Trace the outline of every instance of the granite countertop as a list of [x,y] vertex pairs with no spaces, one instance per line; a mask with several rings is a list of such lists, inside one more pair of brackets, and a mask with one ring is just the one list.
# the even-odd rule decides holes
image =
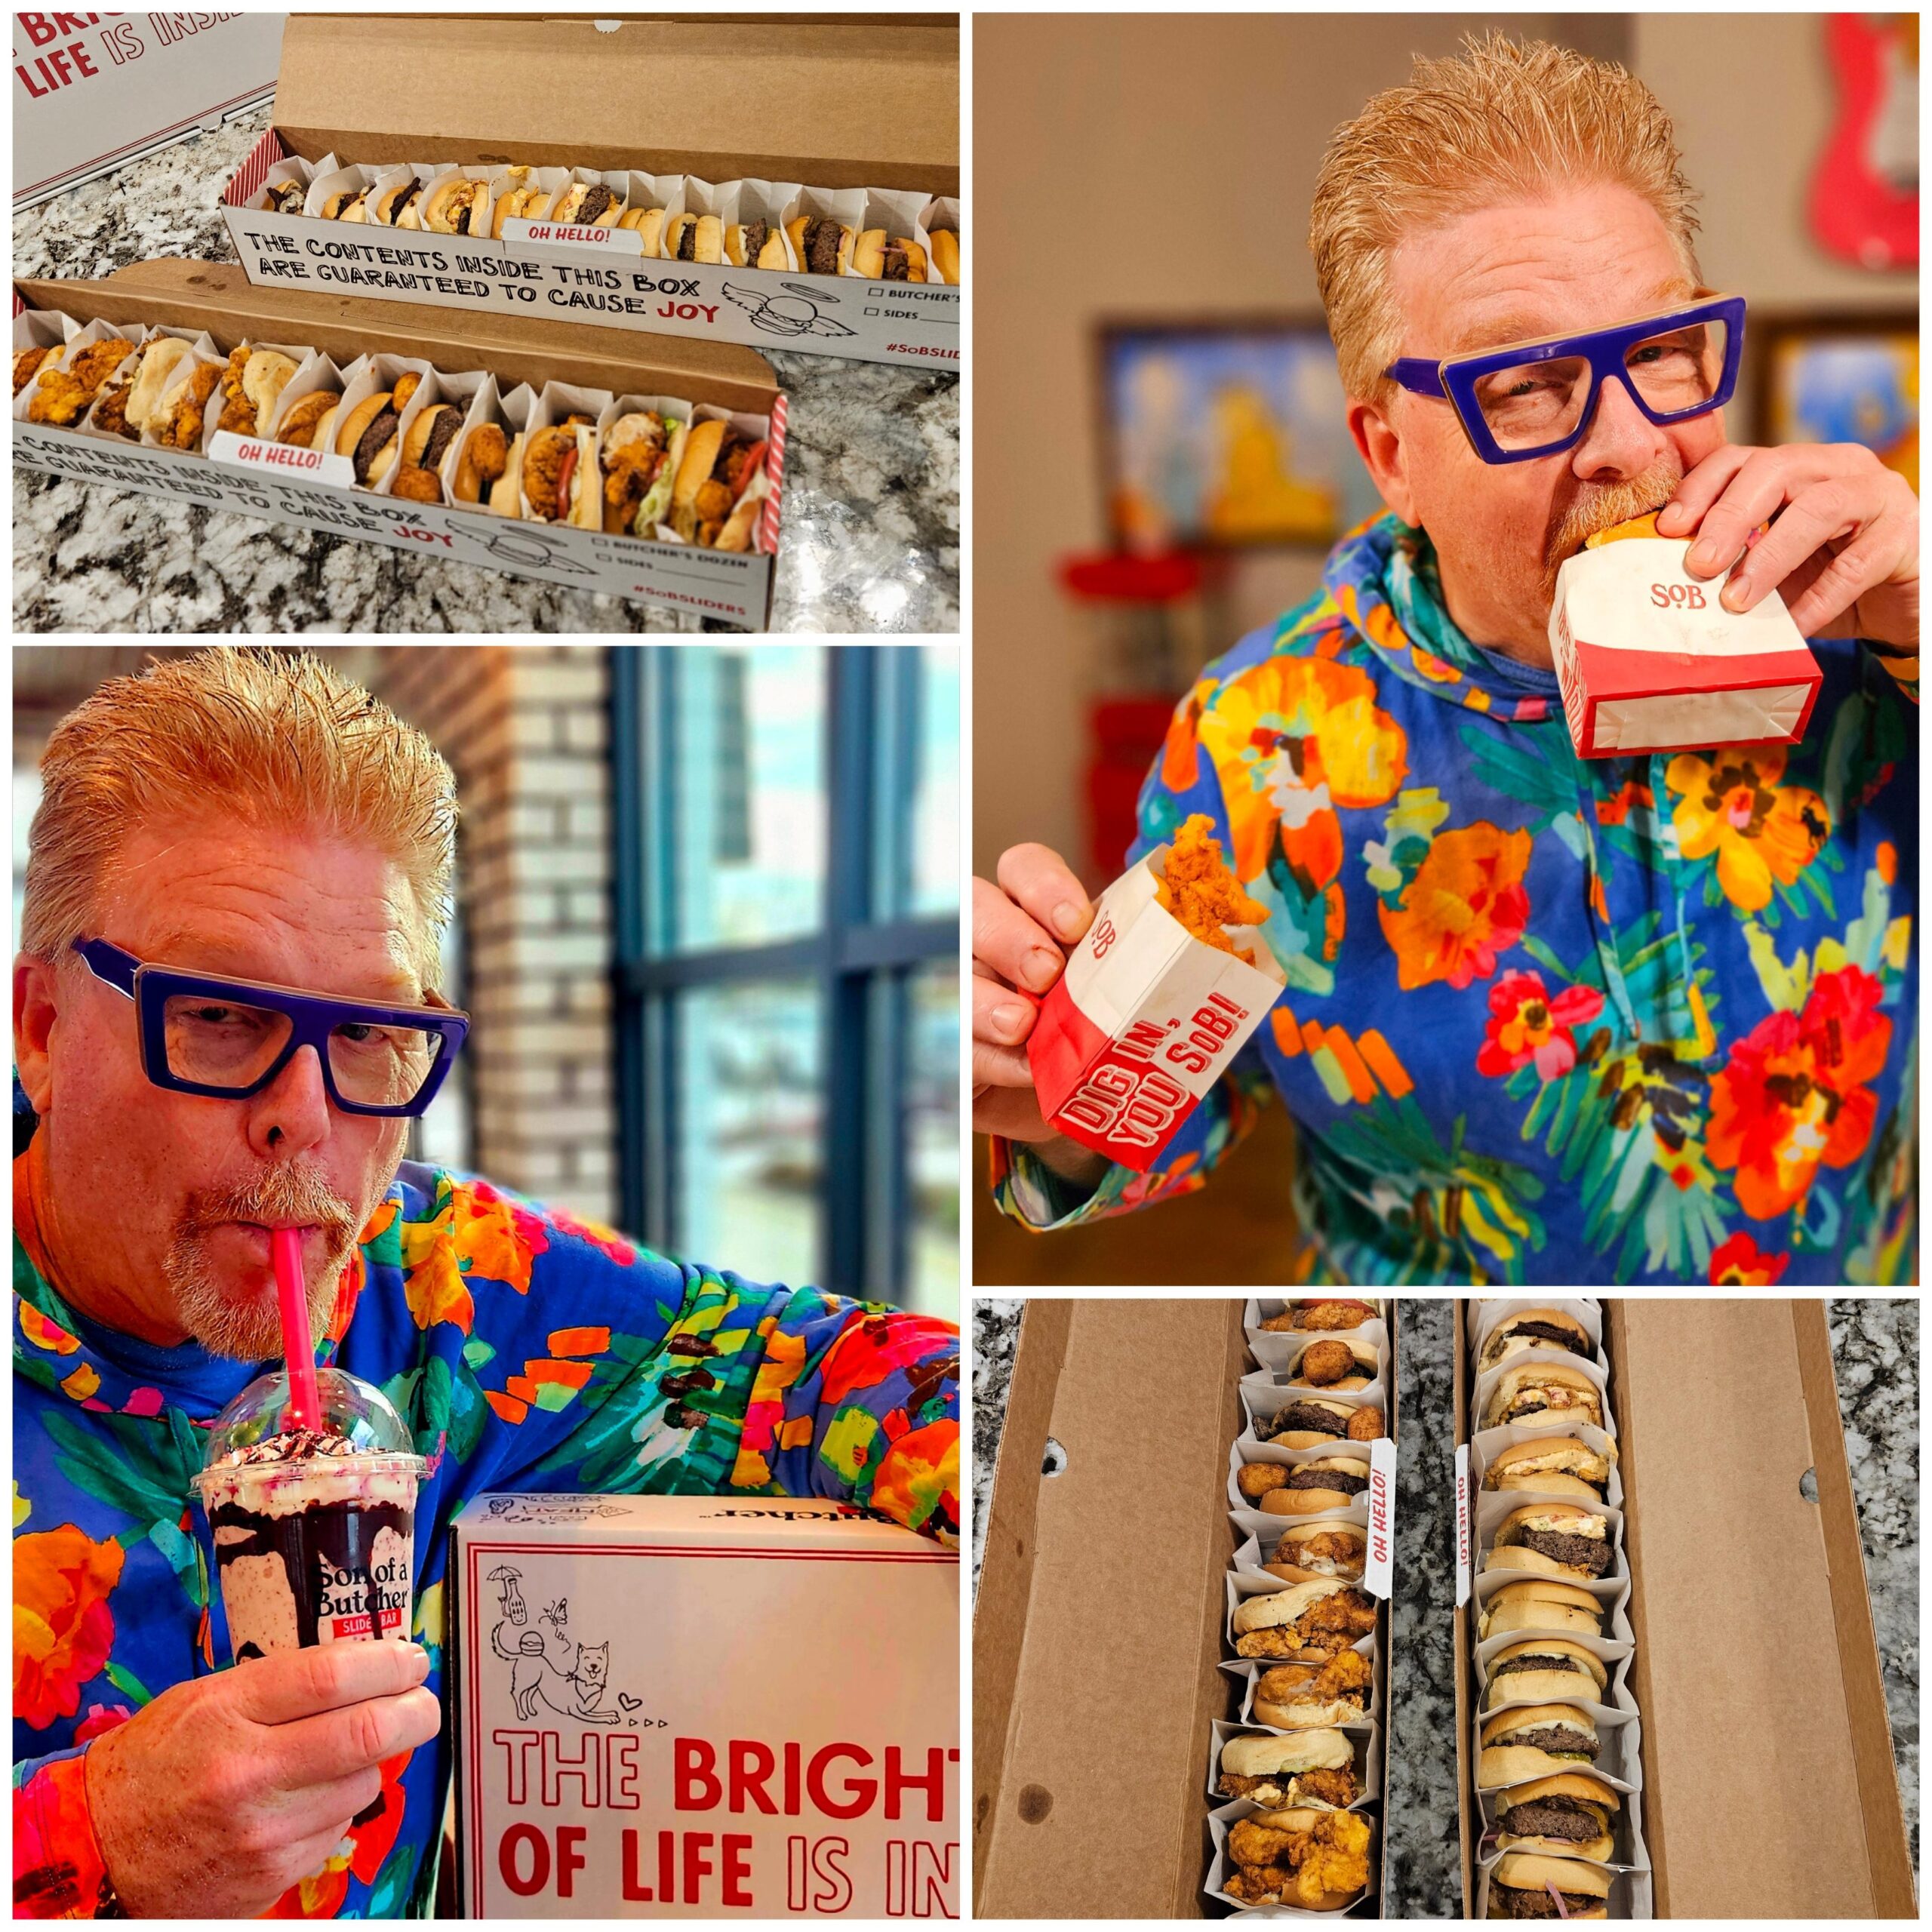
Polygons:
[[[1453,1575],[1451,1520],[1453,1498],[1452,1312],[1449,1298],[1401,1298],[1396,1575],[1392,1633],[1391,1775],[1386,1806],[1386,1917],[1460,1916],[1460,1879],[1454,1715]],[[1915,1871],[1918,1857],[1918,1303],[1912,1300],[1830,1300],[1826,1309],[1903,1802]],[[973,1580],[977,1591],[986,1517],[1024,1302],[1017,1299],[976,1299],[973,1305]]]
[[[16,464],[14,477],[14,621],[16,631],[101,631],[676,632],[702,627],[688,614],[487,573],[322,533],[87,485]],[[957,631],[959,580],[959,382],[957,375],[774,351],[767,355],[790,400],[783,526],[771,627],[774,632],[884,633]],[[15,215],[13,272],[18,277],[94,278],[155,256],[235,260],[218,204],[219,192],[269,124],[266,107]]]

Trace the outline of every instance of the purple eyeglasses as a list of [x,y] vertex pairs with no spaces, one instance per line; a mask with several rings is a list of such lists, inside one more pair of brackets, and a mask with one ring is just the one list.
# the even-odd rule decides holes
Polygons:
[[143,1070],[152,1083],[164,1089],[211,1097],[244,1099],[266,1088],[304,1046],[315,1050],[330,1101],[345,1113],[419,1117],[434,1100],[468,1033],[469,1017],[453,1009],[400,1007],[332,998],[223,976],[184,971],[147,962],[102,939],[82,940],[72,946],[97,979],[135,1001]]
[[1414,394],[1451,400],[1475,451],[1486,463],[1509,463],[1561,453],[1581,440],[1594,416],[1604,382],[1618,380],[1649,421],[1661,426],[1694,417],[1721,407],[1734,392],[1743,340],[1746,304],[1742,297],[1714,297],[1613,327],[1508,345],[1441,361],[1404,357],[1389,364],[1383,374]]

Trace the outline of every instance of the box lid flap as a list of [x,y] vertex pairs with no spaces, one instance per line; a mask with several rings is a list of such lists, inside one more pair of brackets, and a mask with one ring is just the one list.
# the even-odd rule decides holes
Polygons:
[[746,1496],[617,1495],[572,1493],[488,1493],[471,1500],[454,1519],[454,1529],[459,1544],[504,1541],[569,1545],[605,1542],[667,1550],[731,1547],[791,1548],[926,1558],[938,1563],[957,1563],[956,1552],[859,1506],[829,1499]]
[[[1211,1719],[1228,1715],[1228,1681],[1217,1669],[1232,1530],[1212,1484],[1240,1428],[1241,1304],[1135,1300],[1072,1303],[1036,1300],[1029,1305],[1011,1391],[976,1620],[976,1657],[1000,1658],[997,1696],[975,1668],[975,1911],[982,1916],[1076,1916],[1199,1917],[1208,1853],[1202,1755]],[[1041,1478],[1040,1446],[1049,1433],[1066,1452],[1063,1472]],[[1121,1499],[1131,1494],[1131,1550],[1119,1546]],[[1101,1531],[1111,1524],[1114,1550],[1103,1554]]]
[[510,161],[691,172],[714,181],[749,176],[827,186],[883,186],[958,192],[959,37],[956,16],[592,16],[297,14],[290,15],[285,35],[274,121],[291,145],[312,160],[331,147],[346,161]]
[[487,368],[505,386],[554,379],[629,393],[661,394],[760,413],[768,412],[780,389],[768,363],[746,347],[580,325],[252,285],[240,265],[162,257],[132,265],[97,281],[17,280],[14,286],[30,306],[123,325],[152,319],[207,331],[225,350],[245,338],[303,343],[345,362],[365,352],[379,351],[425,358],[451,371]]
[[[1646,1832],[1659,1878],[1659,1915],[1798,1918],[1910,1915],[1915,1908],[1823,1306],[1816,1302],[1706,1299],[1611,1303],[1626,1500],[1625,1535],[1636,1583],[1632,1687],[1644,1716]],[[1724,1388],[1749,1392],[1746,1407],[1707,1398],[1708,1377],[1686,1373],[1688,1364],[1716,1373]],[[1816,1503],[1799,1485],[1813,1472]]]

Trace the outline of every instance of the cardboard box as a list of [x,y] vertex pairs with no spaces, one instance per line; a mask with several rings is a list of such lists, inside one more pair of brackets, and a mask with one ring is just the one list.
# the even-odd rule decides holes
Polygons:
[[1040,1005],[1026,1049],[1042,1113],[1050,1124],[1081,1144],[1139,1172],[1148,1169],[1263,1019],[1285,984],[1281,968],[1252,930],[1230,928],[1249,956],[1223,952],[1196,938],[1156,901],[1170,846],[1158,847],[1101,894],[1091,924]]
[[285,17],[279,13],[92,14],[47,13],[14,16],[14,207],[17,212],[248,112],[272,97]]
[[671,606],[756,630],[768,623],[783,478],[786,402],[768,364],[741,347],[640,337],[627,332],[375,303],[307,291],[254,288],[235,266],[164,258],[136,265],[99,281],[17,281],[15,344],[47,339],[52,315],[126,328],[149,323],[208,334],[223,355],[243,340],[309,345],[346,365],[365,353],[426,358],[451,375],[480,369],[495,374],[504,389],[556,380],[628,395],[668,396],[770,418],[769,491],[758,538],[764,552],[733,554],[497,517],[485,509],[426,505],[69,429],[14,421],[15,460],[77,478],[362,539],[412,553],[429,553],[505,574]]
[[[1795,1918],[1915,1916],[1917,1909],[1823,1303],[1767,1299],[1612,1299],[1602,1303],[1610,1395],[1618,1426],[1623,1542],[1630,1572],[1624,1681],[1641,1721],[1636,1814],[1650,1863],[1648,1905],[1657,1917]],[[1476,1909],[1478,1807],[1472,1748],[1475,1687],[1467,1607],[1455,1622],[1465,1912]],[[1459,1443],[1468,1442],[1474,1396],[1468,1343],[1475,1305],[1457,1301],[1455,1425]],[[1746,1398],[1713,1402],[1702,1364],[1720,1364],[1724,1384]],[[1644,1915],[1640,1889],[1613,1899],[1621,1915]],[[1808,1472],[1816,1481],[1815,1503],[1799,1487]]]
[[1742,615],[1726,611],[1718,601],[1724,580],[1693,578],[1684,565],[1690,543],[1685,540],[1633,537],[1566,559],[1560,569],[1548,629],[1567,722],[1579,755],[1588,758],[1746,743],[1800,742],[1822,681],[1822,672],[1775,591]]
[[451,1529],[449,1632],[457,1769],[459,1894],[466,1917],[955,1917],[959,1844],[957,1554],[857,1506],[814,1499],[572,1494],[481,1496],[462,1512]]
[[[1029,1301],[1009,1392],[974,1616],[974,1908],[978,1918],[1199,1918],[1221,1912],[1204,1889],[1219,1848],[1216,1828],[1252,1807],[1211,1797],[1211,1759],[1247,1700],[1251,1672],[1225,1642],[1232,1566],[1252,1538],[1273,1536],[1291,1520],[1229,1509],[1229,1451],[1248,1423],[1242,1389],[1255,1388],[1245,1321],[1257,1305],[1226,1300],[1071,1300],[1036,1297]],[[1395,1429],[1396,1350],[1391,1321],[1386,1414]],[[1370,1774],[1378,1793],[1387,1779],[1386,1721]],[[1383,1835],[1377,1801],[1371,1897],[1380,1896]],[[1393,1668],[1386,1614],[1378,1636],[1385,1684]],[[1058,1474],[1040,1473],[1050,1440],[1064,1456]]]
[[780,185],[786,207],[804,189],[871,191],[928,209],[937,225],[958,226],[958,66],[957,16],[588,17],[365,15],[293,14],[285,32],[272,128],[223,191],[224,211],[238,255],[253,281],[915,365],[959,366],[959,288],[646,259],[628,231],[581,238],[577,245],[457,237],[269,213],[257,206],[272,170],[290,159],[351,165],[555,166],[651,178],[654,206],[740,180]]

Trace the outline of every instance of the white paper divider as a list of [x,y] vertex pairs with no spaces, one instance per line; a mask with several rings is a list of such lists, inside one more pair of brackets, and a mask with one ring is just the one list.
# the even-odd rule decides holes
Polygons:
[[[1515,1495],[1521,1502],[1544,1494],[1534,1489],[1489,1490],[1483,1488],[1487,1471],[1504,1451],[1521,1444],[1546,1444],[1552,1439],[1574,1439],[1607,1456],[1610,1463],[1604,1503],[1620,1509],[1623,1493],[1617,1449],[1606,1432],[1584,1423],[1558,1432],[1514,1425],[1477,1432],[1471,1440],[1470,1475],[1479,1493],[1487,1497]],[[1548,1491],[1549,1500],[1571,1501],[1589,1509],[1598,1506],[1591,1497]]]
[[[1374,1722],[1334,1727],[1341,1730],[1355,1753],[1354,1766],[1361,1789],[1356,1800],[1345,1809],[1356,1811],[1382,1798],[1384,1763],[1382,1726]],[[1243,1736],[1289,1737],[1306,1734],[1280,1731],[1244,1721],[1214,1720],[1212,1724],[1213,1745],[1209,1762],[1207,1794],[1212,1807],[1224,1807],[1238,1804],[1264,1810],[1249,1798],[1226,1798],[1218,1789],[1222,1751],[1230,1738]]]

